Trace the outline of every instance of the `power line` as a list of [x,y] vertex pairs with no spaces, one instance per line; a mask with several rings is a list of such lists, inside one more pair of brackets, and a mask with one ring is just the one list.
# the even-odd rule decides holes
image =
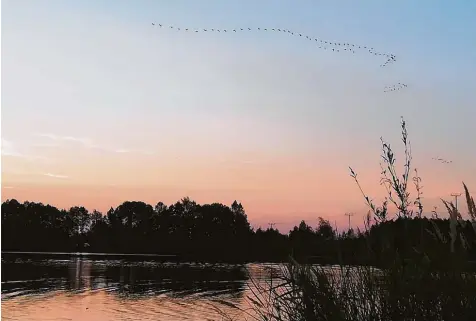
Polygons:
[[355,215],[352,213],[345,213],[346,216],[348,216],[348,228],[349,232],[351,228],[351,216]]
[[275,229],[275,226],[283,223],[277,222],[271,222],[269,223],[268,224],[268,225],[270,229]]
[[458,197],[459,197],[463,194],[461,193],[452,193],[451,196],[455,197],[455,206],[457,212],[458,210]]

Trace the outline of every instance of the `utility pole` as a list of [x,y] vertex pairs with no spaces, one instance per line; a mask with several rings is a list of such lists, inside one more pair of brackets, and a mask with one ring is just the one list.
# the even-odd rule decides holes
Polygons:
[[268,223],[270,229],[274,229],[274,226],[277,224],[273,222],[274,223]]
[[458,197],[462,195],[461,193],[452,193],[451,196],[455,197],[455,207],[458,212]]
[[351,228],[351,216],[355,215],[352,213],[345,213],[346,216],[348,216],[348,225],[349,223],[348,228],[349,232]]

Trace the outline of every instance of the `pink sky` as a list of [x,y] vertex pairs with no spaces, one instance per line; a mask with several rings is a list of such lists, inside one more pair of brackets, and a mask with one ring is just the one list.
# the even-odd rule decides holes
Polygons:
[[[2,179],[2,201],[11,198],[47,203],[63,208],[79,205],[104,212],[126,200],[138,200],[154,205],[159,201],[170,204],[186,196],[200,203],[220,202],[230,205],[235,199],[242,202],[253,226],[268,226],[268,223],[276,223],[281,230],[286,231],[303,219],[316,226],[318,216],[322,216],[341,227],[348,225],[344,212],[354,212],[353,225],[362,226],[362,218],[367,210],[357,187],[343,166],[334,166],[323,161],[314,163],[287,159],[248,164],[218,162],[209,164],[198,161],[194,163],[189,162],[161,164],[159,158],[151,156],[132,159],[126,156],[123,158],[86,155],[83,151],[83,155],[70,155],[72,164],[55,164],[56,174],[51,175],[46,170],[36,175],[18,172],[4,173]],[[461,190],[458,183],[441,185],[427,180],[423,185],[432,187],[425,187],[425,204],[428,212],[436,205],[443,209],[438,199],[438,194],[449,195],[451,191]],[[366,192],[378,200],[383,194],[383,187],[378,186],[378,171],[362,168],[359,172],[359,177]],[[14,167],[10,163],[16,161],[15,166],[19,167],[20,162],[14,157],[4,156],[3,161],[3,168]]]
[[[352,10],[347,17],[335,14],[335,9],[315,10],[317,16],[289,20],[290,28],[312,34],[327,30],[329,38],[369,42],[385,51],[396,47],[403,59],[387,69],[379,67],[382,61],[367,54],[336,54],[318,49],[299,39],[280,35],[252,33],[230,35],[160,31],[150,25],[158,12],[174,21],[221,27],[238,26],[243,23],[241,15],[211,12],[197,15],[193,8],[176,8],[170,2],[154,5],[155,11],[138,5],[132,14],[83,3],[26,1],[8,1],[1,9],[9,12],[2,17],[2,201],[10,198],[48,203],[62,208],[77,205],[104,211],[127,200],[141,200],[153,204],[159,201],[169,204],[187,195],[200,203],[241,201],[254,227],[274,222],[284,231],[303,219],[315,226],[319,215],[342,227],[348,224],[344,212],[355,212],[354,225],[360,225],[366,208],[355,184],[348,174],[348,165],[357,171],[367,192],[376,198],[384,194],[379,182],[380,136],[384,136],[396,149],[397,160],[401,162],[400,115],[407,120],[414,153],[414,162],[424,180],[427,211],[442,197],[448,199],[450,193],[461,191],[463,179],[470,188],[476,188],[476,149],[467,147],[474,145],[474,88],[468,85],[473,79],[461,57],[450,62],[445,55],[429,58],[400,34],[393,34],[394,43],[358,27],[344,28],[339,26],[358,13]],[[269,26],[284,24],[277,16],[265,16],[251,18],[248,24],[261,25],[263,18]],[[411,82],[411,86],[398,92],[384,93],[383,87],[399,81]],[[450,158],[452,165],[434,162],[433,157]],[[365,16],[368,23],[381,15]]]

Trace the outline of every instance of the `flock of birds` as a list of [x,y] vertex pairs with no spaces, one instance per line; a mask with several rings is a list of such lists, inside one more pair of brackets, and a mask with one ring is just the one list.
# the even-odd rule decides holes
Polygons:
[[389,53],[377,52],[373,47],[343,42],[328,41],[286,29],[280,28],[260,28],[262,27],[252,28],[249,27],[245,28],[224,29],[208,28],[182,28],[174,26],[167,26],[157,23],[152,23],[152,26],[165,29],[171,29],[179,31],[199,33],[197,32],[231,33],[256,31],[265,32],[274,32],[283,33],[306,39],[309,41],[314,41],[319,49],[327,50],[335,52],[342,52],[355,53],[358,51],[366,51],[372,55],[386,58],[385,62],[381,64],[381,68],[396,61],[396,55]]
[[407,87],[407,85],[400,82],[395,85],[391,86],[387,86],[384,88],[384,92],[386,92],[397,91]]
[[[263,32],[272,32],[283,33],[316,42],[318,48],[334,52],[346,52],[355,54],[358,51],[365,51],[372,55],[384,57],[387,59],[379,66],[384,67],[391,63],[396,62],[396,55],[389,53],[377,52],[373,47],[343,42],[330,41],[321,39],[286,29],[280,28],[260,28],[262,27],[252,28],[249,27],[245,28],[224,29],[208,28],[184,28],[173,26],[167,26],[157,23],[152,23],[152,26],[160,28],[186,32],[196,33],[203,32],[226,33],[249,32],[254,31]],[[408,86],[405,84],[399,83],[393,86],[389,86],[385,87],[384,92],[390,92],[400,90]]]
[[452,163],[452,160],[446,160],[442,158],[436,157],[437,158],[432,158],[433,160],[438,161],[444,164],[448,164]]
[[[390,53],[377,52],[373,47],[343,42],[330,41],[321,39],[282,28],[260,28],[262,27],[252,28],[249,27],[245,28],[224,29],[208,28],[183,28],[175,26],[167,26],[157,23],[152,23],[152,26],[160,28],[193,33],[205,32],[224,33],[250,32],[254,31],[263,32],[273,32],[282,33],[303,38],[316,43],[318,48],[334,52],[345,52],[354,54],[358,51],[365,51],[372,55],[386,58],[385,62],[380,65],[382,67],[397,61],[395,55]],[[408,85],[400,82],[391,86],[386,86],[383,91],[388,92],[400,91],[401,90],[408,87]],[[438,161],[444,164],[449,164],[453,161],[440,158],[432,158],[433,160]]]

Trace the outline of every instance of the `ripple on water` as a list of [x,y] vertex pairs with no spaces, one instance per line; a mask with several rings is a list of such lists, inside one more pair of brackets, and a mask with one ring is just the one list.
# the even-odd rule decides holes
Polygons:
[[99,257],[92,258],[75,256],[67,258],[18,259],[2,260],[2,317],[6,320],[75,320],[84,321],[134,320],[222,320],[220,313],[234,315],[238,312],[232,305],[239,306],[245,304],[248,288],[247,273],[253,273],[264,280],[273,266],[253,265],[244,266],[240,265],[156,262],[151,260],[133,261],[126,259],[110,259]]

